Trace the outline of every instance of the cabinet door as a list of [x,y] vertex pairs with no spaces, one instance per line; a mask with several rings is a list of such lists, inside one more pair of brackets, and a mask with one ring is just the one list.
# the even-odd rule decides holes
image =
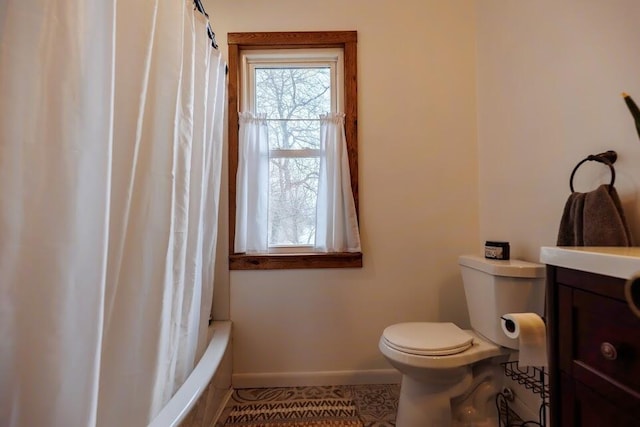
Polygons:
[[[572,312],[572,345],[571,352],[573,377],[593,388],[601,388],[600,381],[604,380],[626,391],[630,398],[629,407],[638,406],[637,397],[640,393],[640,319],[633,316],[626,303],[579,290],[574,290]],[[624,399],[620,396],[616,401]]]
[[[640,426],[640,420],[628,415],[615,405],[594,392],[590,389],[579,382],[575,382],[574,388],[575,392],[573,399],[574,406],[573,411],[569,408],[565,409],[573,414],[565,414],[564,420],[569,421],[566,426],[585,427],[623,427]],[[574,417],[573,421],[569,420]]]

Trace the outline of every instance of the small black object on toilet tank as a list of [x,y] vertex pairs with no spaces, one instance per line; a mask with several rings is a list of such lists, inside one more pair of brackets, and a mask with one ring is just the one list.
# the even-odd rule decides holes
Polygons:
[[485,258],[489,259],[504,260],[510,260],[510,247],[509,242],[499,241],[485,241]]

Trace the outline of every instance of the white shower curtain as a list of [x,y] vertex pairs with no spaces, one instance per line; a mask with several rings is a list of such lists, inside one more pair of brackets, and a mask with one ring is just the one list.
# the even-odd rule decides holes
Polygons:
[[224,63],[206,35],[206,19],[186,0],[128,2],[72,0],[9,0],[0,4],[0,420],[1,426],[144,426],[157,413],[189,373],[204,344],[212,290],[219,193],[224,89]]

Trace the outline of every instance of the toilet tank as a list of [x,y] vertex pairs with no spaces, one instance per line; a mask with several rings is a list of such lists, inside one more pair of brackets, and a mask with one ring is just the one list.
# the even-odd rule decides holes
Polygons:
[[512,313],[533,312],[542,316],[544,311],[545,275],[545,265],[518,260],[493,260],[473,255],[464,255],[459,257],[459,263],[461,270],[468,309],[472,329],[491,341],[502,346],[514,349],[518,349],[518,339],[508,338],[503,332],[500,318],[503,314]]

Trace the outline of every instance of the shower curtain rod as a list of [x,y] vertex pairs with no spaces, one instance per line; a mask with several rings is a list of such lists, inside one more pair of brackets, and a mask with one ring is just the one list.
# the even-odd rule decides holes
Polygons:
[[[207,33],[212,43],[212,47],[218,50],[218,46],[215,38],[215,34],[212,29],[210,24],[208,21],[207,26]],[[201,0],[194,0],[194,7],[208,19],[209,17],[205,10]]]

